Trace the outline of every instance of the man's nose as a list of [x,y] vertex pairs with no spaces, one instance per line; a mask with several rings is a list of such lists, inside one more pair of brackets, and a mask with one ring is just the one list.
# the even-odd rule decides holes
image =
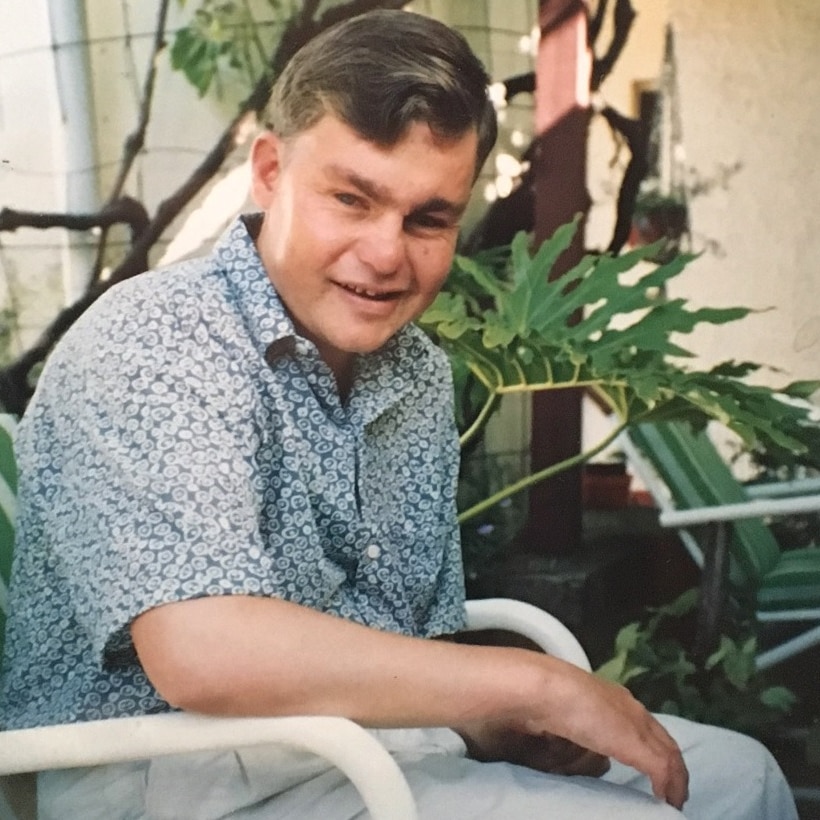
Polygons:
[[402,217],[393,214],[385,215],[369,224],[359,243],[359,256],[361,261],[368,266],[378,275],[387,276],[394,274],[401,268],[406,254],[406,238]]

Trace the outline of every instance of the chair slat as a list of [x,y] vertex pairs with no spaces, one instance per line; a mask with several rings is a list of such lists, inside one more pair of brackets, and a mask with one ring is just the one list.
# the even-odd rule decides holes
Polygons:
[[[704,431],[696,433],[682,421],[639,425],[629,434],[633,441],[650,461],[669,488],[678,509],[731,504],[748,500],[745,492]],[[741,573],[743,582],[757,588],[763,577],[777,565],[780,555],[780,549],[775,538],[762,521],[754,519],[734,522],[731,546],[732,558]]]
[[8,587],[10,581],[16,510],[17,472],[13,448],[16,420],[12,415],[0,414],[0,659],[3,653],[6,615],[8,608]]

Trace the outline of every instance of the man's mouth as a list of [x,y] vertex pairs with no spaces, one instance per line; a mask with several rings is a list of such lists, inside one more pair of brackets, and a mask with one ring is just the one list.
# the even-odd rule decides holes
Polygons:
[[389,301],[398,298],[401,292],[396,290],[392,291],[379,291],[370,289],[355,285],[340,283],[338,285],[345,290],[361,298],[379,302]]

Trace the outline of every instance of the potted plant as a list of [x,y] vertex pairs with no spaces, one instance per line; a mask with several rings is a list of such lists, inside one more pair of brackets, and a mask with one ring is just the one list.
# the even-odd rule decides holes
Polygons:
[[633,247],[660,243],[660,248],[651,261],[661,263],[671,260],[680,248],[682,238],[689,233],[688,210],[683,190],[664,192],[660,191],[660,182],[656,179],[643,182],[636,198],[633,210],[629,244]]

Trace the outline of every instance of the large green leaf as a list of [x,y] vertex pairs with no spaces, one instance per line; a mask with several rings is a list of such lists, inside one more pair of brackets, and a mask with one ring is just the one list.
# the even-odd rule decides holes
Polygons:
[[549,276],[557,260],[570,245],[579,224],[571,222],[531,253],[529,236],[519,233],[508,249],[472,259],[458,257],[445,291],[421,319],[421,325],[493,395],[515,392],[585,386],[597,394],[625,424],[654,419],[687,419],[698,425],[715,418],[737,432],[749,447],[770,448],[804,458],[820,451],[820,427],[808,422],[808,408],[804,400],[820,387],[818,382],[798,382],[776,391],[746,382],[760,365],[727,361],[709,370],[690,369],[683,364],[690,355],[679,340],[700,325],[719,325],[737,321],[749,314],[747,307],[691,308],[686,300],[665,298],[665,288],[695,257],[683,254],[659,266],[649,261],[658,249],[650,246],[618,256],[588,255],[559,278]]

